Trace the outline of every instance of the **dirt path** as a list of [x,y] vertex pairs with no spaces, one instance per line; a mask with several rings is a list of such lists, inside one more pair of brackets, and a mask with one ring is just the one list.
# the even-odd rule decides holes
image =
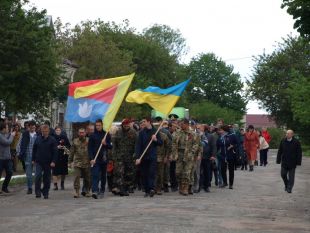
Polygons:
[[[73,199],[70,190],[50,192],[50,200],[36,199],[34,195],[25,195],[26,189],[22,187],[11,188],[12,193],[8,195],[0,195],[0,232],[89,232],[195,232],[240,232],[244,233],[255,232],[302,233],[310,232],[310,158],[303,158],[303,165],[297,169],[295,186],[292,194],[284,193],[282,181],[280,177],[280,166],[275,164],[275,150],[269,154],[269,167],[255,167],[254,173],[238,170],[235,174],[235,181],[234,190],[220,189],[213,186],[210,193],[202,192],[194,196],[182,197],[176,193],[172,193],[152,198],[144,198],[140,191],[127,198],[113,196],[110,192],[102,199],[95,200],[90,198]],[[66,187],[72,186],[71,182]]]

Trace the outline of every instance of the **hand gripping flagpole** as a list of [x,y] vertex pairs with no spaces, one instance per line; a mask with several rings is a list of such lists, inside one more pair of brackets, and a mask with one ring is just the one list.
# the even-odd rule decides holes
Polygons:
[[[101,150],[103,144],[101,143],[104,141],[105,141],[108,134],[108,130],[105,134],[103,139],[102,140],[99,148],[94,159],[93,159],[96,163],[96,160]],[[90,166],[92,167],[95,165],[93,164]]]
[[[140,163],[146,152],[150,146],[153,141],[152,138],[142,154],[138,160],[139,162]],[[156,136],[161,128],[164,122],[165,121],[162,121],[157,130],[155,134],[154,135]]]

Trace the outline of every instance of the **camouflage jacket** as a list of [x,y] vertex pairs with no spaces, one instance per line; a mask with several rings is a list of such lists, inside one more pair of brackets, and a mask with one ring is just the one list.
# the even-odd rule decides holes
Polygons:
[[193,161],[199,154],[200,149],[201,151],[200,137],[194,132],[190,130],[185,131],[181,130],[182,131],[177,131],[173,134],[172,149],[172,158],[173,160],[186,161]]
[[157,162],[163,162],[165,158],[168,158],[169,154],[170,156],[171,148],[171,141],[168,137],[164,132],[159,131],[160,136],[163,142],[163,144],[162,145],[157,147]]
[[68,162],[71,163],[73,162],[75,167],[86,168],[90,166],[90,162],[88,154],[88,138],[84,138],[86,139],[82,141],[78,138],[75,138],[70,149],[70,155],[68,159]]
[[135,130],[131,129],[127,132],[121,128],[117,130],[115,134],[112,138],[112,144],[113,146],[112,151],[112,155],[111,159],[117,161],[128,161],[133,160],[133,158],[135,150],[135,144],[137,136],[137,134]]

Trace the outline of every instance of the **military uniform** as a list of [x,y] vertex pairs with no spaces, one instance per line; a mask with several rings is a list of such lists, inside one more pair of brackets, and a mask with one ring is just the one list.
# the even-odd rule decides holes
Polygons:
[[169,153],[170,155],[171,149],[171,142],[168,137],[164,132],[160,131],[159,133],[163,143],[162,145],[157,147],[157,164],[156,189],[156,193],[160,195],[163,187],[164,178],[165,174],[165,166],[167,163]]
[[188,193],[192,167],[193,167],[193,162],[197,156],[200,144],[200,140],[199,136],[190,130],[182,130],[178,132],[175,132],[173,136],[172,149],[172,159],[176,161],[176,175],[178,180],[179,186],[179,190],[180,194],[187,195]]
[[88,195],[89,191],[91,187],[90,166],[90,162],[88,154],[88,138],[80,139],[81,138],[77,138],[73,140],[73,142],[72,146],[70,150],[69,163],[73,162],[74,168],[74,177],[75,175],[74,181],[75,197],[78,197],[79,193],[80,185],[80,177],[83,177],[84,179],[86,194]]
[[112,150],[112,159],[114,163],[113,174],[113,193],[119,193],[120,191],[125,192],[133,190],[135,176],[135,172],[134,157],[133,157],[135,150],[135,143],[137,135],[136,131],[130,128],[129,131],[124,131],[121,127],[115,134],[112,138],[113,149]]
[[201,136],[199,134],[195,133],[199,139],[199,146],[197,152],[197,153],[194,160],[193,159],[193,164],[191,172],[189,187],[189,193],[192,194],[192,187],[193,187],[195,192],[197,192],[199,191],[200,173],[201,160],[199,160],[195,159],[199,156],[202,157],[203,148],[200,138],[201,140]]

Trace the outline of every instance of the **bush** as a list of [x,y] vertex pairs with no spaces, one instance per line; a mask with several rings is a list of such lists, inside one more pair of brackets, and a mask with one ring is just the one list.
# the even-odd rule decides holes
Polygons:
[[277,128],[268,128],[268,131],[271,136],[272,139],[269,146],[270,149],[278,149],[279,147],[280,142],[283,138],[285,135],[285,131],[283,129]]

